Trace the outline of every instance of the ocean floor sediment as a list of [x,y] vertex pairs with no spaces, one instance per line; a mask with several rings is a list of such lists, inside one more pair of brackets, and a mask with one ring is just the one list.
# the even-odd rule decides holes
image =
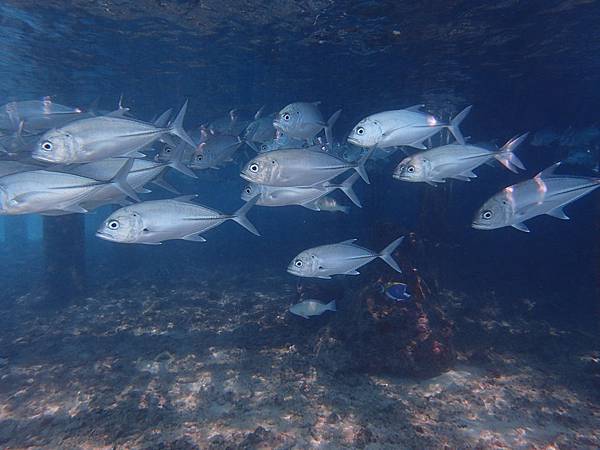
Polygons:
[[112,282],[89,291],[88,297],[61,310],[39,312],[34,293],[0,305],[0,444],[1,448],[238,449],[291,449],[324,448],[415,449],[472,448],[485,449],[600,448],[600,418],[600,349],[597,336],[585,329],[561,329],[544,321],[522,315],[504,318],[492,307],[468,308],[469,298],[463,292],[441,291],[438,300],[455,323],[456,363],[447,371],[430,378],[403,377],[391,374],[336,370],[335,352],[328,353],[326,365],[314,338],[328,322],[328,315],[307,321],[286,311],[296,297],[296,287],[289,277],[266,273],[261,276],[229,277],[227,284],[205,274],[190,281],[163,286],[143,281]]

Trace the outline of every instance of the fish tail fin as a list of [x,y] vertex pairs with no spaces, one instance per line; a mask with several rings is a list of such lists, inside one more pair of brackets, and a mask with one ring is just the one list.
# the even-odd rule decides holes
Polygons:
[[255,205],[258,200],[260,196],[257,195],[247,202],[239,209],[235,212],[231,218],[233,220],[242,226],[255,235],[260,236],[260,234],[253,224],[247,219],[246,215],[251,208]]
[[362,178],[367,184],[371,184],[367,173],[365,168],[365,164],[366,162],[373,153],[375,151],[376,147],[372,147],[365,155],[361,157],[354,167],[356,171]]
[[325,132],[327,143],[331,145],[333,144],[333,134],[332,129],[334,125],[338,119],[342,111],[343,110],[339,109],[331,115],[325,127]]
[[518,173],[518,169],[525,170],[525,167],[519,158],[514,154],[514,150],[526,139],[529,133],[525,133],[521,135],[514,137],[507,142],[499,151],[495,153],[494,157],[509,170],[515,173]]
[[396,261],[392,258],[392,254],[396,249],[402,242],[404,238],[404,235],[391,243],[383,249],[379,256],[382,259],[396,271],[401,273],[401,270]]
[[344,193],[357,207],[362,208],[362,205],[356,194],[353,189],[353,186],[360,176],[359,173],[354,173],[349,177],[340,185],[339,184],[339,189],[343,191]]
[[183,121],[187,108],[188,101],[186,100],[176,117],[171,124],[168,132],[178,137],[193,147],[197,146],[196,145],[183,128]]
[[181,173],[192,178],[197,178],[197,175],[187,166],[183,163],[183,159],[185,146],[182,143],[173,149],[173,155],[172,159],[168,162],[168,166]]
[[127,177],[132,167],[134,162],[134,158],[129,158],[123,165],[119,170],[115,176],[111,179],[109,183],[112,184],[124,194],[132,199],[137,202],[141,201],[140,200],[136,192],[127,181]]
[[336,302],[337,301],[333,300],[332,301],[328,303],[325,306],[327,311],[328,310],[333,311],[337,311]]
[[154,120],[154,125],[159,128],[163,128],[167,126],[170,117],[172,112],[172,108],[170,108],[164,112]]
[[450,132],[454,137],[459,144],[463,145],[465,144],[465,140],[459,127],[461,123],[466,117],[472,108],[472,104],[464,109],[452,119],[447,127]]

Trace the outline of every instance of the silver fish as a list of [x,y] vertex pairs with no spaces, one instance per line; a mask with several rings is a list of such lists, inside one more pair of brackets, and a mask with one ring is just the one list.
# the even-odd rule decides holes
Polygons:
[[320,302],[316,300],[308,299],[300,302],[291,306],[289,310],[291,313],[302,317],[308,319],[312,316],[318,316],[322,314],[326,311],[336,311],[336,304],[335,300],[332,301],[326,304]]
[[276,131],[273,124],[276,115],[275,113],[262,117],[263,106],[256,114],[253,121],[247,126],[243,133],[243,139],[252,149],[259,153],[258,144],[268,143],[274,138]]
[[600,178],[594,178],[553,174],[561,163],[557,163],[539,173],[532,179],[507,187],[489,199],[477,212],[472,223],[472,227],[477,229],[488,230],[511,226],[521,231],[530,232],[528,228],[523,222],[536,216],[546,214],[566,221],[570,218],[562,211],[565,206],[600,187]]
[[212,135],[207,141],[200,143],[192,156],[190,167],[196,169],[201,169],[218,168],[225,163],[231,161],[233,156],[243,142],[238,137],[226,135]]
[[257,153],[262,153],[282,149],[302,148],[304,144],[304,140],[295,139],[279,131],[276,134],[275,138],[261,144],[256,149]]
[[39,101],[38,100],[14,102],[9,103],[0,107],[0,129],[11,130],[15,131],[22,129],[29,131],[40,131],[62,126],[70,122],[90,116],[90,114],[84,112],[78,108],[73,108],[52,102],[49,97]]
[[233,136],[239,136],[244,130],[250,122],[242,117],[242,113],[236,109],[232,109],[227,116],[218,118],[209,123],[206,127],[208,131],[214,134],[223,134]]
[[273,186],[286,187],[311,186],[323,183],[351,169],[356,170],[366,183],[370,183],[364,165],[372,150],[355,163],[351,163],[324,152],[304,149],[285,149],[260,154],[247,163],[239,175],[246,180],[251,182]]
[[[141,159],[135,159],[126,179],[128,184],[137,193],[150,193],[151,191],[143,187],[149,183],[153,183],[168,191],[178,193],[175,189],[162,178],[169,165]],[[94,179],[100,181],[108,181],[114,178],[122,166],[125,161],[123,158],[110,158],[105,160],[62,168],[61,167],[60,171]],[[100,206],[111,204],[123,204],[123,192],[113,184],[108,183],[100,187],[83,202],[79,205],[88,210],[92,210]],[[135,200],[139,200],[136,196]]]
[[318,107],[321,102],[315,102],[311,103],[305,102],[296,102],[290,104],[285,107],[278,113],[273,122],[274,127],[292,138],[303,140],[311,142],[317,134],[324,130],[327,138],[327,142],[333,143],[332,128],[341,113],[341,110],[335,111],[326,123]]
[[407,157],[401,161],[394,171],[393,178],[404,181],[413,182],[423,182],[433,185],[444,182],[449,178],[467,181],[478,176],[472,170],[495,158],[508,169],[516,173],[521,169],[525,169],[519,158],[512,152],[527,138],[527,133],[509,140],[499,151],[491,151],[481,147],[470,145],[449,144],[414,154]]
[[448,129],[453,135],[458,143],[464,145],[465,141],[459,126],[471,109],[470,105],[462,111],[449,123],[444,123],[430,114],[420,111],[423,105],[415,105],[406,109],[387,111],[371,115],[361,120],[353,129],[347,139],[348,143],[369,148],[375,147],[384,148],[399,146],[409,146],[420,149],[427,149],[423,142],[444,129]]
[[[192,145],[196,145],[183,129],[182,125],[187,105],[187,101],[169,127],[158,127],[153,124],[122,117],[104,116],[78,120],[63,127],[51,130],[43,135],[31,156],[39,161],[58,163],[79,163],[97,161],[108,157],[121,156],[141,156],[138,151],[166,135],[174,135]],[[162,120],[162,115],[158,120]]]
[[304,206],[310,209],[314,209],[318,211],[337,212],[341,212],[347,215],[350,211],[350,207],[345,205],[340,204],[335,198],[328,196],[324,196],[319,198],[311,203]]
[[318,200],[324,197],[337,189],[342,190],[352,201],[358,208],[362,206],[352,187],[360,175],[355,173],[342,183],[340,184],[325,183],[321,185],[306,187],[276,187],[251,183],[244,188],[242,192],[241,197],[244,201],[248,201],[252,198],[258,195],[257,205],[274,207],[292,205],[300,205],[315,210],[327,209],[327,205],[322,203],[314,203]]
[[125,160],[122,167],[112,179],[106,182],[68,173],[44,170],[37,170],[17,173],[0,178],[0,214],[12,215],[34,213],[42,213],[47,211],[86,212],[88,211],[79,205],[85,201],[93,199],[93,195],[110,183],[123,193],[135,199],[137,197],[133,189],[127,184],[127,176],[133,164],[133,159]]
[[259,235],[256,229],[246,217],[247,212],[255,203],[257,199],[252,199],[233,214],[224,214],[218,211],[195,203],[191,201],[195,195],[173,199],[148,201],[121,208],[109,216],[99,228],[96,234],[100,238],[114,242],[148,244],[155,245],[167,240],[180,239],[199,242],[206,241],[200,234],[213,228],[228,220],[233,220],[254,234]]
[[404,237],[400,237],[391,243],[379,253],[367,249],[354,244],[357,239],[351,239],[335,244],[319,246],[303,251],[292,260],[287,269],[290,274],[302,277],[313,277],[326,279],[330,279],[332,275],[340,274],[349,275],[359,275],[357,269],[377,258],[381,258],[396,271],[401,272],[399,267],[392,257],[392,254],[402,241]]

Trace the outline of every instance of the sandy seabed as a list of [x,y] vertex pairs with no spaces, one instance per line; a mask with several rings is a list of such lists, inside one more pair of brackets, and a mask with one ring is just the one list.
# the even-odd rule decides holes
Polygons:
[[0,447],[8,449],[33,448],[102,449],[304,449],[308,448],[429,449],[551,449],[600,448],[600,348],[597,335],[586,330],[558,329],[543,321],[516,315],[510,319],[500,319],[494,307],[468,308],[465,294],[447,291],[439,293],[447,314],[454,318],[457,361],[452,370],[429,379],[333,370],[335,360],[323,365],[312,336],[329,321],[326,315],[308,322],[287,312],[297,293],[289,279],[265,274],[261,277],[231,277],[226,284],[207,276],[167,287],[139,281],[108,284],[91,292],[87,298],[59,311],[40,311],[32,294],[0,304]]

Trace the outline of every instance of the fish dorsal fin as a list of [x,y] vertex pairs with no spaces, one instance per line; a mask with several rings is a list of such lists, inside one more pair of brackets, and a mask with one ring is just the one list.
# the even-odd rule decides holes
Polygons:
[[316,102],[312,102],[310,103],[316,106],[318,106],[323,102],[319,101],[314,101]]
[[349,244],[353,243],[358,240],[355,238],[353,239],[351,239],[340,242],[339,244]]
[[190,195],[184,195],[174,198],[174,200],[181,202],[189,203],[196,204],[191,201],[197,197],[197,194],[192,194]]
[[546,177],[552,176],[557,168],[562,164],[562,160],[548,167],[537,174],[534,178],[540,179]]
[[410,111],[416,112],[420,112],[421,109],[425,107],[425,105],[423,104],[418,104],[405,108],[405,110]]

